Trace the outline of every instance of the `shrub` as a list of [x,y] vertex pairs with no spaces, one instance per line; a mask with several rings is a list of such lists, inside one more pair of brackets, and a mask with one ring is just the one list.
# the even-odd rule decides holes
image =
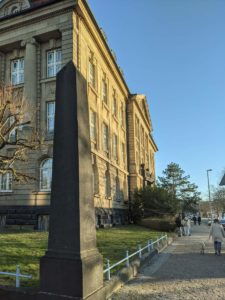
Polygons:
[[175,222],[173,218],[146,218],[141,220],[140,221],[139,219],[138,224],[153,230],[156,230],[170,232],[175,230],[176,226]]

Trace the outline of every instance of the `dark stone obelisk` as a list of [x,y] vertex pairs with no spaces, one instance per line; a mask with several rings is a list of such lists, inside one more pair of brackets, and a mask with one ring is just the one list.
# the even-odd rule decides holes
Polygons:
[[48,247],[45,256],[41,258],[40,267],[40,289],[47,298],[52,299],[68,299],[63,297],[73,297],[76,299],[99,299],[100,296],[93,296],[103,285],[103,270],[102,257],[99,253],[96,247],[96,240],[95,219],[93,197],[91,153],[89,126],[89,114],[87,94],[87,85],[86,81],[76,69],[71,61],[57,74],[56,97],[55,130],[54,139],[53,162],[53,170],[51,200],[50,215],[50,223]]

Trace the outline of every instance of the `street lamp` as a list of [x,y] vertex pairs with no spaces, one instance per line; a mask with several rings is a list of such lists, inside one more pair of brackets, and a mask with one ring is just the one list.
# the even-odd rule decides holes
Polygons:
[[213,169],[208,169],[207,172],[208,187],[208,192],[209,202],[211,214],[211,224],[212,222],[212,211],[211,196],[210,191],[209,176],[209,172],[213,171],[211,170]]

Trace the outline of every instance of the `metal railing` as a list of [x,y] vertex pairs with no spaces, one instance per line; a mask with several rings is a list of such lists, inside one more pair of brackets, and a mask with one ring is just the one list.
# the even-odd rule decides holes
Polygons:
[[168,237],[166,233],[164,236],[158,237],[155,241],[151,240],[148,240],[147,245],[142,248],[141,249],[141,245],[138,245],[138,250],[135,252],[129,255],[129,253],[127,249],[125,258],[112,265],[110,265],[110,263],[109,259],[106,259],[107,268],[103,271],[103,274],[106,274],[107,280],[110,280],[111,278],[111,270],[121,264],[125,263],[126,267],[129,267],[130,265],[130,258],[135,257],[133,256],[138,255],[141,260],[143,253],[143,251],[147,249],[149,253],[154,250],[154,246],[156,243],[158,248],[160,246],[160,242],[163,242],[164,239],[167,242]]
[[26,278],[32,278],[32,276],[30,275],[22,275],[20,272],[20,268],[18,264],[16,267],[16,273],[6,272],[0,272],[0,275],[2,275],[15,276],[16,278],[16,288],[19,288],[20,286],[20,279],[21,277]]

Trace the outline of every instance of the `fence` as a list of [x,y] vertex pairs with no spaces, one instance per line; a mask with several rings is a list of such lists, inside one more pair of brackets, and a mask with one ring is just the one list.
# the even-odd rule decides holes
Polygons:
[[103,272],[103,274],[106,274],[107,280],[110,280],[111,278],[111,270],[121,264],[125,263],[126,267],[129,267],[130,263],[130,258],[135,257],[133,256],[138,255],[141,260],[143,253],[143,251],[147,249],[149,253],[154,250],[154,246],[156,243],[158,248],[160,246],[160,242],[163,242],[165,239],[166,243],[168,238],[167,234],[163,236],[162,236],[154,241],[152,240],[148,240],[147,244],[145,247],[141,248],[141,245],[138,245],[138,250],[135,252],[129,255],[128,249],[126,252],[126,256],[125,258],[110,266],[110,262],[108,258],[106,261],[107,261],[107,267]]
[[26,278],[32,278],[32,276],[30,275],[22,275],[20,272],[20,268],[18,264],[16,267],[16,273],[4,272],[0,272],[0,275],[2,275],[15,276],[16,278],[16,288],[19,288],[20,286],[20,279],[21,277]]

